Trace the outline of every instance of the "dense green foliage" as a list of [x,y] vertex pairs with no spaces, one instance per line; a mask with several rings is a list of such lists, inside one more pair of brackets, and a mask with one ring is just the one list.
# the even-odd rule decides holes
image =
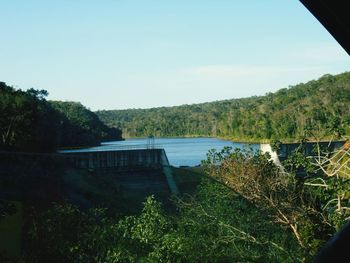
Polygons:
[[175,262],[295,262],[302,257],[302,252],[290,234],[269,220],[267,216],[226,187],[205,179],[200,186],[196,195],[175,200],[178,210],[177,214],[169,214],[162,209],[161,204],[151,197],[147,198],[141,213],[137,215],[115,218],[107,215],[105,209],[94,209],[87,212],[82,212],[70,205],[56,205],[47,211],[34,217],[26,237],[25,256],[26,262]]
[[[209,175],[217,179],[227,185],[268,214],[272,220],[290,230],[308,255],[311,258],[327,240],[349,220],[350,213],[349,208],[350,194],[349,196],[350,182],[349,174],[341,176],[340,174],[343,170],[339,168],[331,175],[323,170],[335,165],[331,162],[325,161],[318,163],[314,159],[301,154],[299,147],[285,163],[288,173],[280,169],[269,160],[268,154],[263,155],[250,149],[243,150],[227,147],[218,152],[214,150],[208,153],[208,159],[203,163]],[[348,151],[340,149],[333,155],[339,159],[348,156]],[[325,152],[315,158],[324,159],[331,160],[329,153]],[[302,167],[308,174],[294,173]]]
[[39,91],[32,89],[25,92],[20,90],[16,90],[2,82],[0,82],[0,133],[1,135],[0,148],[4,149],[18,149],[22,150],[26,149],[41,150],[45,150],[54,149],[56,140],[55,133],[57,125],[58,114],[50,107],[49,107],[44,98],[47,94],[47,91]]
[[61,120],[59,132],[60,134],[59,138],[63,140],[58,144],[71,146],[74,145],[87,145],[98,144],[102,141],[111,140],[121,140],[121,131],[116,128],[110,128],[103,124],[96,114],[89,110],[81,104],[77,102],[50,101],[50,104],[53,108],[64,116]]
[[0,149],[28,151],[49,151],[53,150],[57,147],[70,146],[97,145],[104,139],[112,139],[116,140],[121,139],[121,134],[119,130],[115,128],[110,128],[101,122],[95,114],[87,109],[79,103],[63,102],[54,102],[50,103],[46,101],[47,91],[30,89],[26,91],[17,90],[0,81],[0,133],[1,137],[0,144]]
[[339,230],[350,218],[350,150],[347,145],[349,145],[349,140],[343,147],[333,150],[328,147],[322,147],[317,143],[312,151],[313,155],[309,156],[305,156],[305,144],[301,143],[299,147],[293,151],[289,157],[283,162],[284,168],[289,174],[298,178],[299,188],[304,187],[308,194],[308,197],[312,199],[315,206],[314,208],[322,218],[322,224],[318,224],[319,229],[331,231],[323,234],[330,236],[335,230]]
[[325,75],[317,80],[282,89],[274,93],[269,93],[264,96],[256,96],[248,98],[227,100],[200,104],[144,109],[115,110],[107,111],[97,111],[98,116],[109,126],[122,129],[124,137],[134,137],[147,136],[151,134],[158,136],[210,136],[229,137],[234,139],[247,140],[276,139],[283,140],[290,139],[294,140],[304,135],[304,132],[310,125],[315,128],[314,132],[320,136],[325,136],[329,134],[328,129],[335,123],[341,123],[343,133],[350,134],[349,124],[350,120],[350,73],[344,73],[335,76]]

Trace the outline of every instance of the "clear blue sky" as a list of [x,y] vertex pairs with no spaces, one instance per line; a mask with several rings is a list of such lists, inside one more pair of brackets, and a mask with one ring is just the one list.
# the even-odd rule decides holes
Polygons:
[[49,90],[49,99],[80,101],[93,110],[104,109],[144,108],[186,104],[258,95],[317,78],[326,73],[335,74],[350,70],[350,58],[343,49],[299,1],[293,0],[157,0],[0,0],[0,62],[0,80],[21,89],[33,88]]

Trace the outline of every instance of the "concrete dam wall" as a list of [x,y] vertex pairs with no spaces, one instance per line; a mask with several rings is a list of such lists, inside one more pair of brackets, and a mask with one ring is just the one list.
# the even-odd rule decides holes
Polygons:
[[80,168],[96,169],[107,168],[118,168],[143,167],[157,167],[170,166],[166,155],[164,149],[136,149],[134,150],[103,151],[79,152],[65,153],[63,154],[74,163],[75,167]]
[[[164,149],[135,149],[133,150],[125,150],[103,151],[79,152],[63,153],[72,163],[73,161],[75,168],[90,169],[106,169],[110,168],[122,170],[129,170],[138,167],[149,167],[162,169],[171,193],[175,194],[179,193],[176,183],[173,177],[169,162]],[[148,180],[152,180],[151,176]]]

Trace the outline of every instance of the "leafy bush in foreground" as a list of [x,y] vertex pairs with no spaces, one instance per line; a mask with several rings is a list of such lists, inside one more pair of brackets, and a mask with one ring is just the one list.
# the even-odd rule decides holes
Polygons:
[[[208,152],[208,159],[204,163],[208,174],[227,185],[268,214],[272,220],[291,231],[304,251],[307,258],[312,258],[322,246],[349,218],[349,196],[350,182],[349,178],[342,176],[331,176],[327,175],[325,168],[319,165],[314,157],[307,157],[303,154],[297,153],[288,160],[288,169],[292,168],[297,169],[302,168],[308,172],[306,176],[296,175],[292,170],[287,173],[282,169],[278,168],[269,158],[268,154],[263,155],[250,149],[241,150],[228,147],[219,152],[214,151]],[[335,165],[329,162],[322,162],[326,166]],[[338,150],[337,155],[345,150]],[[343,166],[338,170],[343,172]]]
[[160,204],[153,196],[146,199],[142,212],[138,215],[124,217],[120,219],[108,217],[103,209],[95,209],[88,212],[81,212],[76,207],[69,205],[55,205],[47,211],[34,218],[27,234],[26,262],[177,262],[296,262],[301,258],[301,252],[296,241],[289,234],[269,220],[267,216],[250,204],[224,185],[206,179],[201,184],[195,196],[187,196],[174,200],[178,209],[178,213],[170,215],[163,211]]

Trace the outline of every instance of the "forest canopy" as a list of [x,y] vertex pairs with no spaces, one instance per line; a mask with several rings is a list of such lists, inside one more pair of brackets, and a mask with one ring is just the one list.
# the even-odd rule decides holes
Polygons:
[[237,140],[259,141],[264,140],[297,140],[305,135],[305,131],[310,130],[318,137],[326,137],[330,135],[334,125],[338,126],[339,135],[350,134],[350,71],[335,76],[328,74],[318,79],[281,89],[274,93],[268,93],[264,96],[255,96],[247,98],[235,99],[198,104],[144,109],[111,110],[97,111],[97,115],[109,126],[118,128],[122,130],[124,137],[142,137],[151,134],[162,137],[173,136],[203,136],[224,137]]
[[40,90],[30,89],[24,91],[8,86],[4,82],[0,82],[0,132],[1,136],[0,145],[0,149],[5,150],[36,151],[52,151],[58,147],[79,146],[97,145],[103,140],[121,140],[121,134],[120,130],[108,127],[100,121],[96,114],[92,112],[79,103],[71,102],[49,102],[45,98],[49,93],[45,90]]

